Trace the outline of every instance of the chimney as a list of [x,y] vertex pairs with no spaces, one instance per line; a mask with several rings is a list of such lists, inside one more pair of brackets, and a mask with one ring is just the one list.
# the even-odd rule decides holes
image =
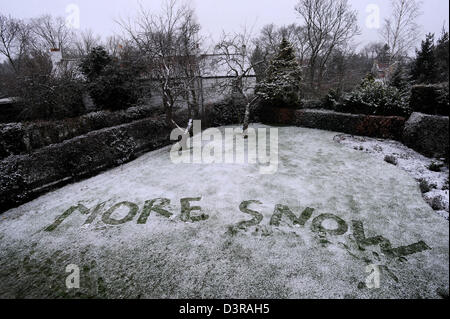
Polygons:
[[60,49],[55,48],[51,48],[50,51],[50,56],[53,68],[53,71],[57,71],[58,67],[62,60],[62,53]]

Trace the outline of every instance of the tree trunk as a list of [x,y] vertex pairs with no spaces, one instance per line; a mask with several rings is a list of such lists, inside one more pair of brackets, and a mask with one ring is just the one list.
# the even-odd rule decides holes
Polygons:
[[248,137],[248,131],[250,116],[250,110],[251,102],[250,102],[246,104],[245,112],[243,124],[243,129],[244,139],[247,139]]

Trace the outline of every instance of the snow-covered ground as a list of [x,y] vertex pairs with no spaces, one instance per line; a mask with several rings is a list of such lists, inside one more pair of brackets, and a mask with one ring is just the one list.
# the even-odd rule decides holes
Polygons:
[[[434,159],[428,158],[416,152],[397,141],[347,135],[345,134],[339,134],[334,138],[337,142],[352,148],[369,154],[381,161],[391,158],[395,159],[393,164],[406,171],[418,182],[419,187],[421,183],[424,200],[435,210],[438,215],[443,217],[448,220],[449,216],[449,170],[448,166],[444,165],[443,159]],[[437,167],[433,170],[429,169],[434,166]]]
[[[62,188],[0,215],[0,298],[29,297],[59,298],[70,297],[167,298],[435,298],[449,295],[449,222],[437,215],[423,199],[417,183],[406,171],[365,153],[335,142],[336,133],[295,127],[280,127],[279,132],[279,168],[274,175],[260,175],[259,164],[174,164],[170,160],[168,147],[144,155],[134,161],[91,178]],[[68,290],[66,286],[66,268],[70,263],[80,268],[80,289]],[[294,225],[286,215],[277,223],[273,215],[276,204],[287,205],[302,223]],[[365,283],[370,274],[366,266],[375,265],[380,271],[380,288],[369,289]],[[172,202],[166,207],[160,199],[154,203],[164,210],[151,211],[145,224],[143,220],[151,199],[166,198]],[[181,210],[188,207],[187,202],[202,209],[190,213],[200,221],[183,220]],[[80,205],[65,219],[57,219],[73,205]],[[114,211],[110,209],[114,204],[125,202]],[[120,224],[115,222],[126,216],[130,216]],[[390,241],[391,248],[380,236]]]

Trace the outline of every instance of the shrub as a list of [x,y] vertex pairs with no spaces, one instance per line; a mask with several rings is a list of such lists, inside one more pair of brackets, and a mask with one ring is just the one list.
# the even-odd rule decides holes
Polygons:
[[449,106],[449,87],[448,83],[441,83],[443,84],[426,85],[422,84],[413,86],[411,90],[410,107],[414,112],[419,112],[427,114],[436,115],[441,115],[448,116],[450,107]]
[[107,66],[100,76],[91,82],[88,83],[88,90],[95,104],[103,109],[113,110],[118,110],[125,109],[136,104],[142,95],[142,92],[140,84],[133,74],[128,70],[120,68],[118,65],[114,64],[113,65]]
[[368,77],[354,90],[350,94],[344,98],[343,104],[338,107],[337,111],[352,113],[374,115],[380,115],[391,116],[395,115],[400,116],[407,116],[411,113],[409,107],[409,101],[407,95],[396,88],[374,80],[373,78]]
[[[235,124],[239,124],[243,122],[246,104],[244,99],[240,97],[236,96],[229,96],[215,103],[209,107],[208,115],[207,119],[210,126],[219,126]],[[259,106],[254,106],[251,112],[251,121],[257,120],[259,112],[258,110]]]
[[91,97],[96,105],[102,109],[115,110],[125,109],[137,103],[139,99],[143,95],[142,88],[138,79],[139,73],[139,64],[130,64],[125,61],[116,60],[109,56],[105,49],[101,47],[97,47],[81,62],[80,67],[87,80],[87,86]]
[[43,76],[27,76],[19,79],[19,88],[20,102],[22,110],[18,117],[23,120],[48,119],[60,119],[78,116],[85,112],[83,101],[84,84],[81,81],[69,75],[64,75],[60,77],[54,77],[51,75]]
[[335,90],[334,89],[330,89],[330,90],[324,97],[322,101],[322,107],[326,109],[332,110],[336,110],[338,107],[340,103],[341,97],[339,93]]

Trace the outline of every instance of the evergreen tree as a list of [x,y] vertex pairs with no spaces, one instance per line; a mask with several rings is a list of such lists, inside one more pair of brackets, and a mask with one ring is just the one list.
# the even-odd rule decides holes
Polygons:
[[409,84],[403,68],[400,64],[395,70],[389,82],[389,85],[396,88],[401,92],[406,92],[409,88]]
[[416,58],[413,64],[411,73],[412,79],[418,83],[432,83],[436,81],[437,67],[436,63],[435,56],[434,34],[428,33],[424,42],[423,40],[421,46],[420,52],[416,50]]
[[107,53],[106,49],[101,46],[99,46],[92,49],[90,53],[81,61],[80,66],[81,70],[90,82],[91,81],[100,76],[104,69],[112,63],[112,57]]
[[442,82],[449,82],[449,34],[447,31],[443,30],[441,37],[438,41],[435,50],[435,55],[437,67],[437,81]]
[[301,75],[301,71],[292,46],[284,37],[276,55],[271,61],[267,70],[265,79],[258,84],[256,90],[257,95],[264,101],[266,105],[289,107],[295,108],[301,105],[301,91],[300,84],[302,79]]
[[391,59],[390,53],[391,49],[388,44],[385,44],[382,49],[378,52],[377,57],[378,62],[385,64],[386,64],[390,63]]

